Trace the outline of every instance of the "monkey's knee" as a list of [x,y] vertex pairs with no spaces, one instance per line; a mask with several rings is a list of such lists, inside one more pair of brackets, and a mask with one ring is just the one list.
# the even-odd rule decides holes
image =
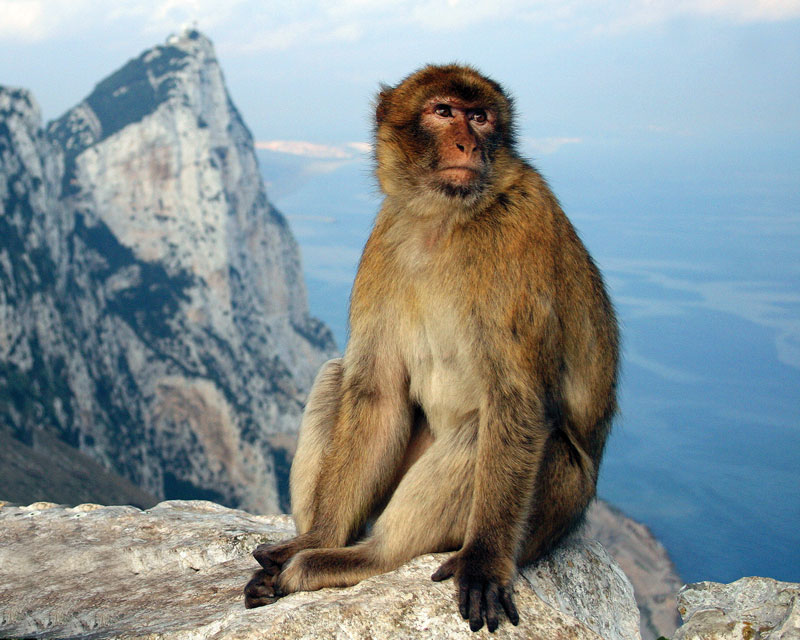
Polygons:
[[302,418],[298,443],[298,449],[295,459],[299,456],[318,456],[327,443],[332,426],[336,419],[338,414],[342,390],[343,367],[341,357],[327,361],[320,369],[310,392]]
[[520,564],[528,564],[536,561],[555,547],[567,536],[582,524],[585,512],[595,495],[595,485],[566,443],[561,441],[546,451],[546,459],[542,467],[529,519],[529,535],[523,546],[520,556]]
[[340,393],[343,374],[343,358],[335,358],[327,361],[320,367],[311,389],[306,409],[316,410],[315,404],[319,402],[326,403],[329,397],[334,396],[338,397]]

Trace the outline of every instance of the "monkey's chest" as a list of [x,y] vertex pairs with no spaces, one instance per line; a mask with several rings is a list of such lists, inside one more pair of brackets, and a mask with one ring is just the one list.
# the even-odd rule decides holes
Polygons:
[[432,308],[425,318],[413,324],[411,337],[406,346],[405,358],[409,379],[409,390],[411,399],[422,407],[428,419],[431,429],[435,436],[453,429],[461,428],[466,421],[477,415],[481,392],[471,341],[464,333],[463,324],[453,311],[440,305],[436,310]]

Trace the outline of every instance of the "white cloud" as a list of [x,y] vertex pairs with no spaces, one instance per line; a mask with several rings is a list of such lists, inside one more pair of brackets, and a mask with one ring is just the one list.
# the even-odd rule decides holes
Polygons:
[[291,3],[270,3],[269,8],[254,0],[232,0],[222,3],[217,0],[126,0],[98,4],[87,0],[0,0],[0,38],[9,40],[38,41],[51,36],[64,36],[78,31],[124,24],[130,31],[162,37],[179,29],[181,24],[196,22],[199,29],[214,32],[219,45],[231,50],[245,52],[302,46],[309,42],[354,42],[369,34],[378,34],[411,28],[433,31],[453,31],[510,20],[551,26],[556,25],[596,33],[611,33],[640,28],[684,16],[710,17],[741,22],[779,21],[800,17],[800,0],[616,0],[601,3],[594,0],[498,0],[492,3],[475,0],[301,0]]
[[368,153],[372,147],[369,143],[359,142],[350,142],[340,146],[326,145],[305,141],[271,140],[273,141],[256,141],[254,146],[258,149],[317,159],[344,160],[352,159],[361,154]]
[[83,22],[83,17],[91,13],[90,8],[85,0],[51,0],[46,2],[42,0],[0,0],[0,40],[23,42],[38,42],[55,35],[62,35],[70,32]]
[[793,19],[800,16],[800,0],[701,0],[696,3],[697,14],[719,15],[740,21],[773,21]]
[[273,140],[271,141],[259,141],[255,142],[256,149],[267,150],[275,152],[306,157],[317,158],[331,158],[344,159],[352,156],[341,148],[303,141]]
[[634,30],[681,17],[701,17],[721,19],[741,23],[789,20],[800,17],[800,0],[637,0],[619,5],[608,13],[608,20],[597,22],[592,29],[596,32],[614,33]]
[[163,37],[169,33],[178,31],[183,24],[194,24],[198,29],[207,31],[220,26],[225,27],[235,20],[235,12],[237,5],[244,5],[242,1],[216,2],[212,0],[129,0],[125,2],[108,3],[108,21],[113,22],[139,22],[143,33]]
[[527,138],[523,140],[523,146],[534,155],[548,155],[554,153],[564,146],[571,144],[580,144],[584,139],[577,137],[547,137],[545,138]]
[[348,142],[346,145],[347,147],[352,149],[361,154],[367,154],[371,153],[373,149],[373,145],[371,143],[363,142]]
[[2,0],[0,4],[0,14],[2,18],[0,22],[0,38],[4,38],[34,41],[41,39],[46,33],[43,22],[43,8],[41,2],[31,1],[16,1]]

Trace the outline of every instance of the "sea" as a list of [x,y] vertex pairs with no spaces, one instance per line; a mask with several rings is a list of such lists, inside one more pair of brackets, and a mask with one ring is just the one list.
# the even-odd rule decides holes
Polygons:
[[[751,574],[800,583],[800,146],[796,139],[733,136],[714,139],[674,139],[654,133],[632,142],[623,138],[583,141],[531,159],[550,184],[603,273],[619,317],[623,341],[619,413],[602,462],[598,494],[650,528],[667,549],[684,581],[730,582]],[[330,326],[341,349],[346,343],[349,294],[359,258],[381,200],[368,154],[340,158],[309,158],[261,150],[258,154],[270,199],[287,218],[301,248],[311,312]]]

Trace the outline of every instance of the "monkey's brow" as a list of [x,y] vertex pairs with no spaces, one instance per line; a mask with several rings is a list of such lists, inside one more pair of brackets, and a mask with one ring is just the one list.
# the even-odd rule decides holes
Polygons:
[[426,100],[427,105],[433,105],[441,103],[467,109],[472,108],[488,108],[481,101],[475,100],[467,100],[451,94],[435,94]]

